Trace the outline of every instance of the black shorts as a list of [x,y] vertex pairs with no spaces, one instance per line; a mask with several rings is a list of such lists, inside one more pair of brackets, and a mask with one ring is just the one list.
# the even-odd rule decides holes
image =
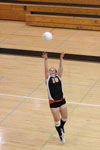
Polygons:
[[59,102],[56,102],[49,104],[50,108],[56,108],[61,106],[65,104],[66,104],[66,100],[65,99],[61,99],[63,100]]

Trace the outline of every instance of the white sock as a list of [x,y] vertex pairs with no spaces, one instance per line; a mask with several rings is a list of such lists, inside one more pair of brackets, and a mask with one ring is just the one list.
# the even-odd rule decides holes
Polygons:
[[56,122],[55,123],[55,127],[59,127],[61,124],[60,120]]

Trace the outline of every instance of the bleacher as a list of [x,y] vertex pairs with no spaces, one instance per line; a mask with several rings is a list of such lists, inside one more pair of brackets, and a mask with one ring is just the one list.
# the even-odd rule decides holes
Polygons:
[[65,28],[77,29],[96,30],[100,30],[100,0],[1,0],[0,3],[0,19],[14,20],[25,21],[27,25],[36,26],[54,27]]

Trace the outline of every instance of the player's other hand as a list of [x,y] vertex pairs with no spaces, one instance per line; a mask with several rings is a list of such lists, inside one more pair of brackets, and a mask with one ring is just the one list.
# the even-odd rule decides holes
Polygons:
[[45,52],[43,52],[42,55],[43,58],[46,59],[48,58],[48,54]]
[[64,57],[64,53],[63,51],[60,55],[60,58],[63,58]]

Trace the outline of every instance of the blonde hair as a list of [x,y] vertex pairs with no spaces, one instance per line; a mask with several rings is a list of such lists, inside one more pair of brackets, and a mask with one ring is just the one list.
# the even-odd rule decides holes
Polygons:
[[50,68],[49,69],[50,72],[50,69],[54,69],[57,74],[57,69],[56,69],[52,67]]

